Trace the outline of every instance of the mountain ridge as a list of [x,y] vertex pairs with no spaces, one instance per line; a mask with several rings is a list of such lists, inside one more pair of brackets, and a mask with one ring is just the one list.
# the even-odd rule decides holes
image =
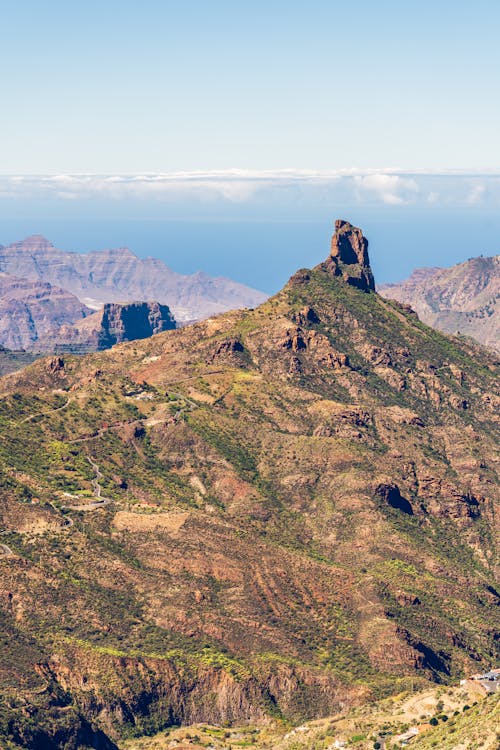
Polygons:
[[493,348],[500,352],[500,310],[498,303],[500,296],[500,255],[488,257],[480,256],[448,268],[428,268],[416,269],[407,280],[398,283],[381,285],[377,290],[384,296],[411,305],[416,311],[424,322],[445,332],[469,335],[485,345]]
[[[0,651],[0,687],[7,705],[22,700],[48,737],[75,738],[75,727],[91,726],[115,743],[127,732],[146,734],[178,723],[296,721],[323,716],[428,680],[445,683],[498,659],[498,491],[498,372],[494,355],[428,328],[411,311],[371,290],[348,281],[362,279],[366,264],[348,262],[351,248],[314,268],[297,270],[284,289],[254,310],[227,312],[190,326],[86,356],[48,358],[2,379],[0,461],[2,541],[0,605],[3,632],[15,634],[17,649]],[[35,747],[22,709],[0,711],[0,728],[13,727],[28,747]],[[63,727],[69,710],[75,718],[73,732]],[[345,227],[353,243],[361,236]]]
[[80,302],[77,297],[67,290],[43,281],[32,281],[0,272],[0,341],[3,346],[16,350],[36,348],[39,340],[44,337],[49,338],[56,336],[62,325],[73,324],[89,315],[93,311]]
[[141,260],[128,248],[92,251],[88,253],[81,253],[58,250],[42,235],[35,235],[0,249],[0,271],[16,274],[32,281],[47,281],[67,290],[76,296],[85,304],[93,308],[100,307],[100,303],[142,300],[155,300],[170,307],[178,321],[184,321],[196,319],[237,307],[253,307],[263,301],[267,295],[224,277],[210,277],[202,271],[192,275],[183,275],[173,271],[159,259],[150,257]]

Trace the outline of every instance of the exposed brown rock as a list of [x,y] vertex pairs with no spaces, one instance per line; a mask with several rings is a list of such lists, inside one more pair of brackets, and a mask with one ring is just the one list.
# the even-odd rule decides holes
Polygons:
[[49,373],[53,375],[59,374],[65,375],[65,365],[63,357],[55,357],[47,362],[47,369]]
[[225,360],[235,359],[235,355],[243,352],[244,348],[240,340],[236,338],[230,338],[218,343],[213,352],[211,357],[211,361],[215,361],[220,359]]
[[369,262],[368,251],[368,241],[363,235],[362,231],[343,220],[336,220],[334,234],[332,238],[330,256],[326,263],[334,275],[339,276],[349,284],[365,291],[374,291],[375,285]]
[[402,606],[415,606],[420,604],[421,602],[418,596],[404,591],[398,591],[395,595],[397,602]]
[[[15,689],[30,711],[46,701],[40,712],[48,717],[60,691],[111,737],[180,721],[267,721],[279,711],[290,722],[346,708],[370,690],[399,690],[410,682],[399,678],[450,680],[477,661],[487,666],[498,637],[496,592],[498,511],[496,445],[498,402],[494,356],[458,340],[455,344],[379,297],[351,287],[322,263],[256,310],[233,312],[191,326],[84,357],[65,357],[63,382],[47,359],[2,379],[2,485],[10,505],[4,526],[0,604],[7,633],[0,661],[0,678]],[[93,492],[98,481],[110,504],[61,514],[64,492]],[[467,410],[453,407],[454,398],[468,401]],[[322,322],[310,321],[309,307]],[[43,681],[28,689],[33,676]]]

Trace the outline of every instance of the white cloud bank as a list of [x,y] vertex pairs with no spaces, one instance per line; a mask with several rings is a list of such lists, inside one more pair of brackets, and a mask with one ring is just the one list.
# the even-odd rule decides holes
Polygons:
[[287,202],[304,199],[322,203],[336,201],[361,205],[366,203],[396,206],[415,205],[500,206],[500,172],[446,171],[406,171],[394,169],[358,169],[352,168],[326,171],[293,169],[260,171],[244,170],[177,172],[158,174],[128,175],[66,174],[56,175],[0,175],[0,201],[23,199],[74,201],[94,199],[108,201],[118,201],[126,199],[172,203],[189,200],[207,203],[213,202],[240,203],[271,201]]

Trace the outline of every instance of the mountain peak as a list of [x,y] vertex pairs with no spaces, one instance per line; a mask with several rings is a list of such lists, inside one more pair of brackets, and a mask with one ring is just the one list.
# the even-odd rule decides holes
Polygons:
[[368,241],[359,228],[355,227],[345,220],[337,219],[335,223],[335,230],[331,242],[330,255],[326,262],[327,267],[335,276],[339,276],[347,283],[365,291],[375,291],[375,284],[369,261],[368,250]]
[[27,237],[23,240],[14,244],[18,247],[22,247],[23,249],[34,250],[34,251],[47,250],[54,248],[54,245],[46,238],[42,235],[38,234],[34,234]]

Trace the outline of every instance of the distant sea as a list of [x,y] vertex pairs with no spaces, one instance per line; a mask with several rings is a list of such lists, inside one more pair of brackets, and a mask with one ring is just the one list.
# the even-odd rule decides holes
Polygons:
[[187,274],[202,270],[212,275],[223,275],[270,293],[276,292],[299,267],[311,267],[327,256],[335,217],[346,218],[362,228],[370,243],[370,255],[376,281],[380,283],[399,280],[408,276],[415,267],[451,265],[477,255],[493,255],[500,252],[500,213],[484,212],[475,208],[418,210],[405,207],[389,207],[367,208],[357,207],[337,210],[331,218],[321,217],[309,220],[281,217],[276,220],[180,220],[113,218],[107,219],[26,217],[0,220],[0,244],[7,244],[31,234],[42,234],[62,249],[80,251],[126,246],[141,257],[152,256],[160,258],[175,271]]

